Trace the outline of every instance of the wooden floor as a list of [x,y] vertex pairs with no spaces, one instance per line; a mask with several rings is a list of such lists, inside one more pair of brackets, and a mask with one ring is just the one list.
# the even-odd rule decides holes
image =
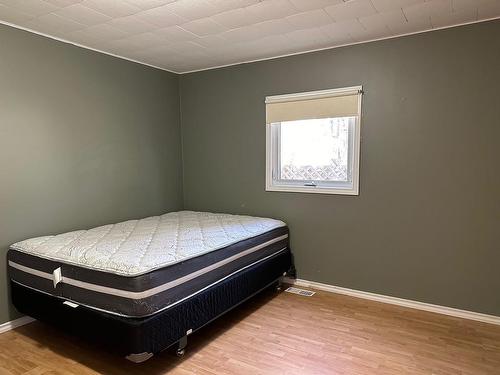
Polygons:
[[145,363],[137,365],[94,348],[89,344],[79,342],[54,329],[37,322],[0,335],[0,374],[120,374],[140,374],[144,375],[177,374],[385,374],[500,374],[500,327],[343,296],[319,292],[312,298],[283,293],[266,292],[252,300],[190,337],[186,356],[180,360],[171,352],[164,352]]

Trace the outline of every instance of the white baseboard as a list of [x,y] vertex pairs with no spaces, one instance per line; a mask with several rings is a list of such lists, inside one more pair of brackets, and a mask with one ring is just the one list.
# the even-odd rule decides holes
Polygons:
[[464,310],[443,306],[394,297],[378,294],[350,289],[301,279],[284,278],[284,282],[298,286],[320,290],[360,298],[389,304],[411,308],[466,319],[492,324],[500,325],[500,317],[496,316]]
[[30,323],[36,320],[32,318],[27,316],[25,316],[12,321],[9,321],[0,325],[0,334],[16,328]]

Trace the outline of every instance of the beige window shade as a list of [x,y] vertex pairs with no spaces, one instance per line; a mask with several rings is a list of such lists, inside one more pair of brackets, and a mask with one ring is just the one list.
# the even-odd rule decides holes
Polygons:
[[284,99],[273,100],[271,97],[266,100],[266,123],[271,123],[309,119],[344,117],[358,116],[360,93],[355,92],[346,95],[324,96],[314,98]]

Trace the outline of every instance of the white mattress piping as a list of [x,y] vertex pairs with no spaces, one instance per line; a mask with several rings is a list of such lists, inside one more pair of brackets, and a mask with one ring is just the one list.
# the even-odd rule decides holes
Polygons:
[[[263,248],[287,238],[289,234],[285,234],[251,248],[196,271],[192,273],[166,283],[150,289],[139,292],[130,291],[103,286],[82,281],[62,276],[62,283],[97,292],[136,300],[143,299],[162,292],[175,287],[213,270],[221,267],[233,261],[250,254]],[[54,275],[44,272],[21,265],[12,261],[8,261],[10,266],[23,272],[47,279],[52,280]]]

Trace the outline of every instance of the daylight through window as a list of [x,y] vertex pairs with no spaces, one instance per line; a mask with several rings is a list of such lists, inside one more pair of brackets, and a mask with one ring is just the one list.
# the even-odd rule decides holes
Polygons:
[[267,174],[266,189],[272,191],[288,191],[358,195],[359,163],[359,132],[361,97],[361,87],[331,90],[314,92],[266,97],[267,131]]

